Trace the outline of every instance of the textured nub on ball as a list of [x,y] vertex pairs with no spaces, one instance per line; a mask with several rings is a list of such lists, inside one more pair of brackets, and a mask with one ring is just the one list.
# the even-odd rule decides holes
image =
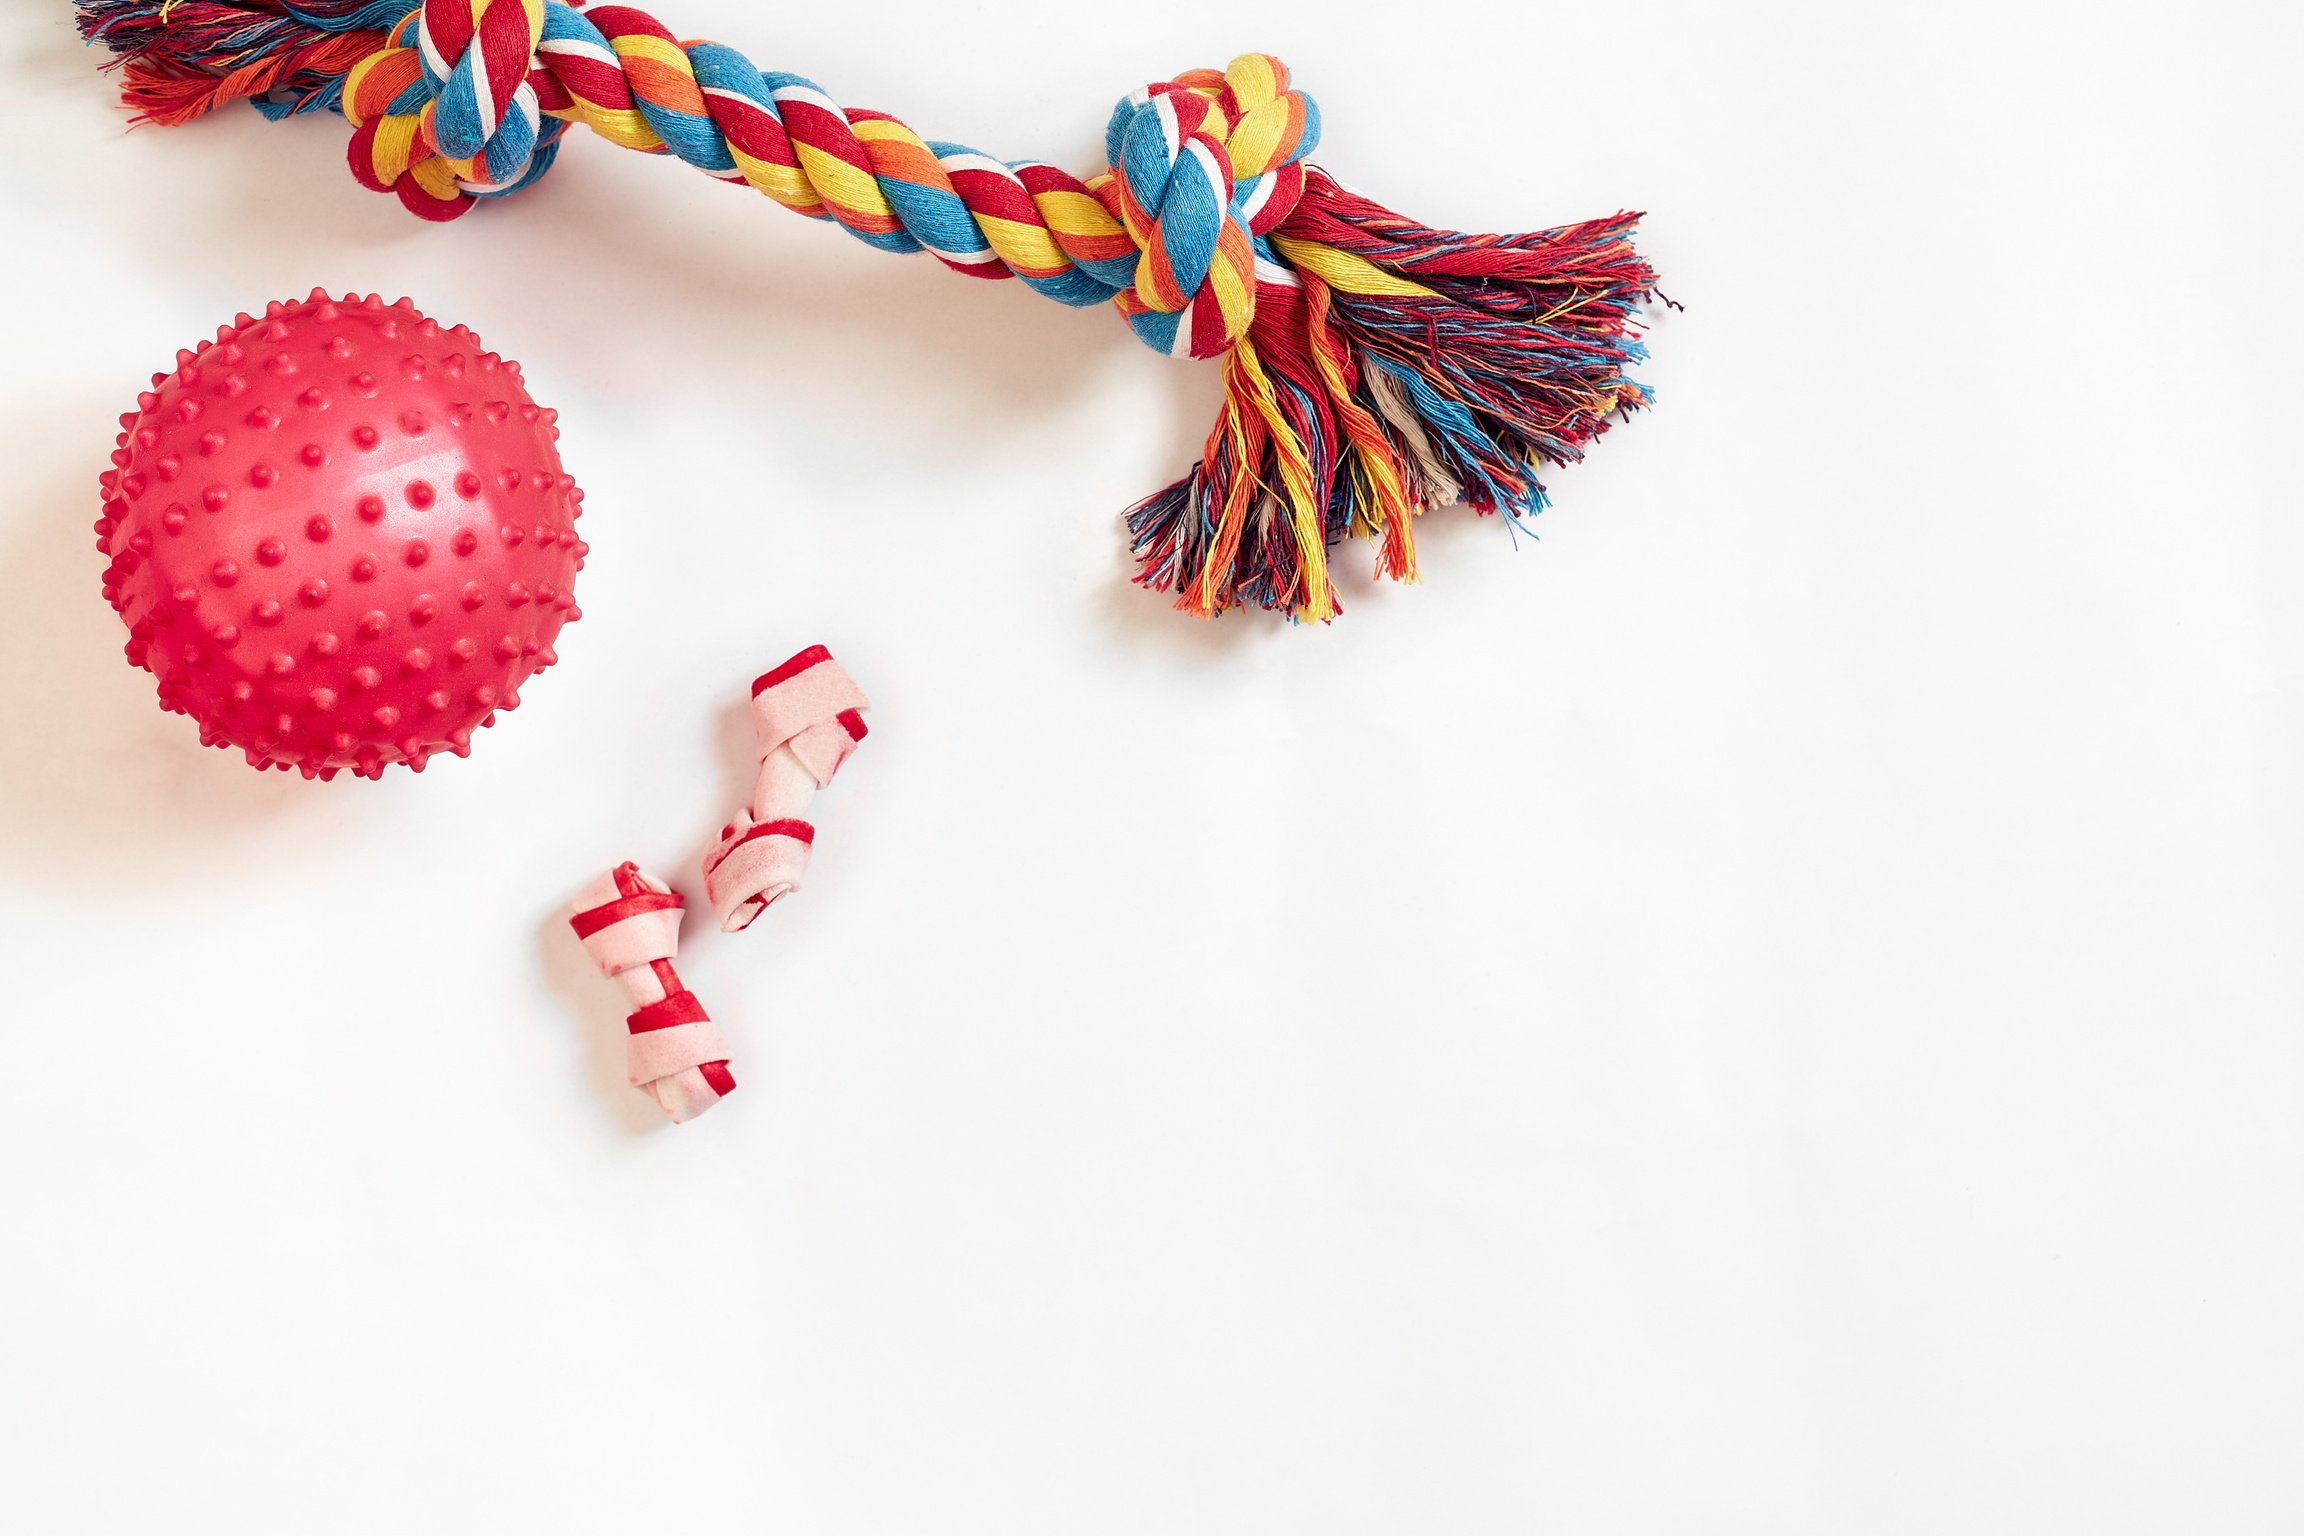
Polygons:
[[395,761],[420,770],[435,751],[469,752],[472,731],[517,705],[525,681],[554,662],[558,630],[581,615],[571,592],[587,548],[574,531],[582,497],[559,463],[555,414],[533,403],[514,365],[462,327],[443,328],[409,304],[314,291],[304,302],[269,304],[261,319],[242,314],[195,350],[182,351],[126,416],[102,486],[97,548],[108,557],[103,591],[128,628],[127,658],[156,676],[161,707],[193,718],[206,745],[241,748],[250,763],[330,779],[342,768],[372,778]]

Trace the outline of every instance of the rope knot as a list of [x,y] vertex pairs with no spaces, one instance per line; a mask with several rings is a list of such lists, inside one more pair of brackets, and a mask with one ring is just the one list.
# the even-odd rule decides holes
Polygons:
[[1200,358],[1220,356],[1247,332],[1255,311],[1257,243],[1293,212],[1305,188],[1304,158],[1317,144],[1320,117],[1311,97],[1290,88],[1287,66],[1267,54],[1246,54],[1222,71],[1200,69],[1133,93],[1118,104],[1108,126],[1106,148],[1110,171],[1089,184],[1140,251],[1133,287],[1119,294],[1117,304],[1141,340],[1158,351]]
[[470,198],[504,195],[535,181],[550,166],[564,122],[546,118],[528,74],[546,25],[547,0],[425,0],[391,27],[383,46],[349,71],[343,98],[344,113],[356,130],[349,157],[356,177],[375,190],[396,190],[411,209],[428,218],[447,219],[463,212]]

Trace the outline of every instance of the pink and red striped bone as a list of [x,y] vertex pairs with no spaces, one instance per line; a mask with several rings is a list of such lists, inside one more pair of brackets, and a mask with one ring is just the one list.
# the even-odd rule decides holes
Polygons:
[[683,986],[671,963],[676,953],[683,901],[676,892],[627,861],[587,885],[571,903],[570,927],[603,975],[621,983],[635,1009],[628,1017],[627,1076],[632,1085],[647,1093],[675,1123],[693,1119],[735,1090],[725,1042],[698,1000]]
[[799,889],[813,847],[815,829],[805,816],[816,791],[828,784],[868,731],[863,716],[870,702],[824,646],[810,646],[753,682],[752,711],[760,762],[751,803],[736,814],[702,864],[707,896],[725,932],[748,927],[768,906]]

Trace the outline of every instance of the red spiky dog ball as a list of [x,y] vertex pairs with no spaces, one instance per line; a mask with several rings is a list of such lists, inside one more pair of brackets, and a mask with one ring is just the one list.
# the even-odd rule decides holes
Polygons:
[[578,615],[571,589],[587,548],[573,532],[582,499],[558,459],[555,414],[533,403],[516,364],[491,352],[465,327],[443,328],[409,304],[314,292],[306,301],[270,304],[260,319],[243,314],[154,380],[127,416],[102,487],[98,548],[109,557],[103,592],[129,629],[128,660],[156,675],[161,707],[192,717],[206,745],[239,747],[256,767],[293,767],[325,780],[344,767],[371,778],[395,761],[419,770],[434,752],[468,753],[472,732],[518,704],[523,683],[554,661],[553,640]]

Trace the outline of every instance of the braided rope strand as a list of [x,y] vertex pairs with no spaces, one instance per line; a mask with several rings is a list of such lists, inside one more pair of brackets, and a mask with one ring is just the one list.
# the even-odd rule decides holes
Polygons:
[[354,69],[343,107],[357,131],[353,164],[365,183],[398,190],[419,214],[454,218],[475,198],[505,195],[539,176],[537,112],[582,125],[625,147],[670,155],[716,178],[746,184],[798,213],[831,220],[880,250],[928,253],[964,275],[1017,279],[1059,302],[1082,306],[1115,299],[1139,335],[1162,352],[1220,356],[1253,322],[1255,239],[1279,224],[1302,194],[1302,158],[1317,140],[1317,111],[1274,58],[1249,54],[1224,73],[1200,70],[1127,98],[1116,110],[1106,136],[1113,169],[1088,183],[1038,161],[1005,162],[963,145],[928,141],[888,113],[845,109],[805,77],[760,70],[735,49],[714,42],[681,42],[648,13],[618,5],[585,12],[545,0],[431,0],[393,26],[387,45]]

